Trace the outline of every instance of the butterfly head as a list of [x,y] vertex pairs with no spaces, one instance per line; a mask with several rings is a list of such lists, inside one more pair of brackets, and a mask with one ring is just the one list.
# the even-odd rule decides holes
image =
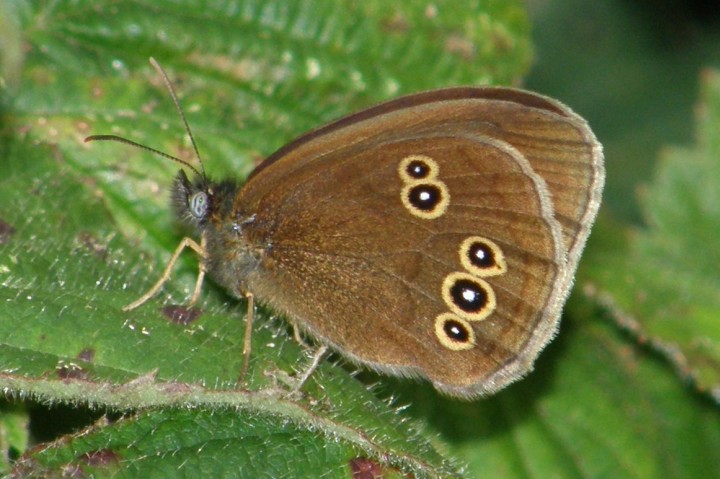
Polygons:
[[172,195],[172,199],[175,210],[178,216],[183,222],[191,225],[199,229],[203,229],[207,221],[213,205],[213,193],[210,183],[201,177],[197,177],[195,181],[191,182],[184,171],[180,170],[177,175],[173,186]]
[[234,181],[212,182],[202,175],[198,175],[191,181],[183,170],[179,170],[173,186],[172,197],[173,204],[177,215],[181,221],[201,231],[205,231],[211,223],[223,222],[233,216],[233,203],[239,187]]

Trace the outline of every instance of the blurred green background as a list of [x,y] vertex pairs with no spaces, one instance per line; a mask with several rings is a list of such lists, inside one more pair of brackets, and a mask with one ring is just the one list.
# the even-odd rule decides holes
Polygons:
[[705,68],[717,67],[720,60],[720,16],[717,3],[694,0],[613,0],[594,2],[568,0],[554,1],[532,0],[526,2],[532,25],[532,38],[535,51],[534,62],[525,83],[528,88],[561,98],[588,119],[605,147],[608,174],[604,207],[622,222],[642,223],[636,196],[638,186],[649,182],[660,148],[673,144],[691,144],[694,140],[693,109],[699,99],[700,73]]

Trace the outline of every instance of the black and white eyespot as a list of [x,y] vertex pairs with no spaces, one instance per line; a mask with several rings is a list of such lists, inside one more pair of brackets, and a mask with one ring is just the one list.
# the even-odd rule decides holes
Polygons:
[[443,182],[433,180],[408,184],[402,189],[401,196],[403,204],[409,212],[415,216],[425,219],[434,219],[439,217],[445,213],[449,204],[450,196],[446,186]]
[[437,316],[435,323],[435,333],[438,340],[444,347],[454,351],[468,350],[475,346],[475,335],[470,323],[454,314],[450,313],[444,313]]
[[444,280],[442,286],[442,297],[449,309],[460,317],[469,321],[479,321],[488,317],[496,308],[496,299],[494,291],[486,281],[471,274],[464,272],[454,272],[447,275]]
[[402,181],[406,183],[412,183],[420,180],[435,179],[438,174],[439,169],[437,163],[431,157],[424,155],[409,155],[401,160],[398,170],[399,175]]
[[507,272],[507,266],[504,255],[501,248],[494,242],[486,238],[479,236],[470,236],[461,243],[459,250],[460,260],[465,269],[476,276],[484,277],[500,275]]
[[203,191],[197,191],[189,198],[188,203],[188,207],[190,212],[192,216],[199,220],[204,219],[207,213],[209,205],[207,193]]

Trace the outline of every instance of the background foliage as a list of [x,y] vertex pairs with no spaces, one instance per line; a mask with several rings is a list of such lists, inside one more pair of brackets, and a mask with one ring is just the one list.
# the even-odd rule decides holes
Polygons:
[[[391,477],[644,477],[714,477],[720,475],[720,321],[720,243],[720,90],[718,26],[711,17],[670,1],[528,2],[496,0],[422,3],[299,1],[56,1],[0,3],[0,357],[0,383],[6,395],[0,410],[1,472],[24,475],[307,477],[350,477],[359,470]],[[381,100],[414,91],[456,84],[524,85],[564,101],[588,119],[606,148],[608,182],[604,204],[558,337],[542,355],[533,374],[489,399],[466,403],[442,398],[430,386],[385,378],[325,362],[302,398],[286,397],[276,380],[308,360],[271,311],[260,310],[255,333],[249,393],[233,389],[240,367],[244,306],[211,285],[204,289],[201,316],[181,318],[161,306],[184,301],[192,287],[197,261],[188,254],[163,294],[149,306],[127,315],[119,309],[149,286],[183,234],[167,206],[167,190],[176,167],[166,161],[114,144],[83,144],[87,134],[113,132],[191,159],[177,116],[160,81],[146,61],[152,55],[171,73],[211,175],[244,177],[263,158],[303,131]]]

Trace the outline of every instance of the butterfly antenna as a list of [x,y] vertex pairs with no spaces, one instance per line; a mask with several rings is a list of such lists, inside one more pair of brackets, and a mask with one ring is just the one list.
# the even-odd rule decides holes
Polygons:
[[181,164],[187,167],[200,177],[205,178],[204,175],[188,162],[156,149],[116,135],[92,135],[85,138],[84,142],[99,141],[114,141],[136,147],[150,152],[157,155],[171,160]]
[[177,96],[171,83],[165,72],[156,60],[151,57],[149,62],[161,76],[169,92],[184,125],[186,131],[190,139],[196,156],[200,166],[200,171],[188,162],[156,149],[116,135],[92,135],[85,138],[84,142],[97,141],[115,141],[136,147],[150,152],[157,155],[171,160],[181,164],[190,169],[205,182],[207,181],[203,163],[198,148],[191,131],[185,115],[179,103]]
[[[182,120],[184,126],[192,145],[200,166],[202,173],[200,176],[206,181],[206,176],[202,159],[183,110],[181,107],[174,89],[167,75],[158,62],[152,57],[149,58],[150,63],[161,76],[169,92],[177,110]],[[193,168],[196,172],[198,171]]]

